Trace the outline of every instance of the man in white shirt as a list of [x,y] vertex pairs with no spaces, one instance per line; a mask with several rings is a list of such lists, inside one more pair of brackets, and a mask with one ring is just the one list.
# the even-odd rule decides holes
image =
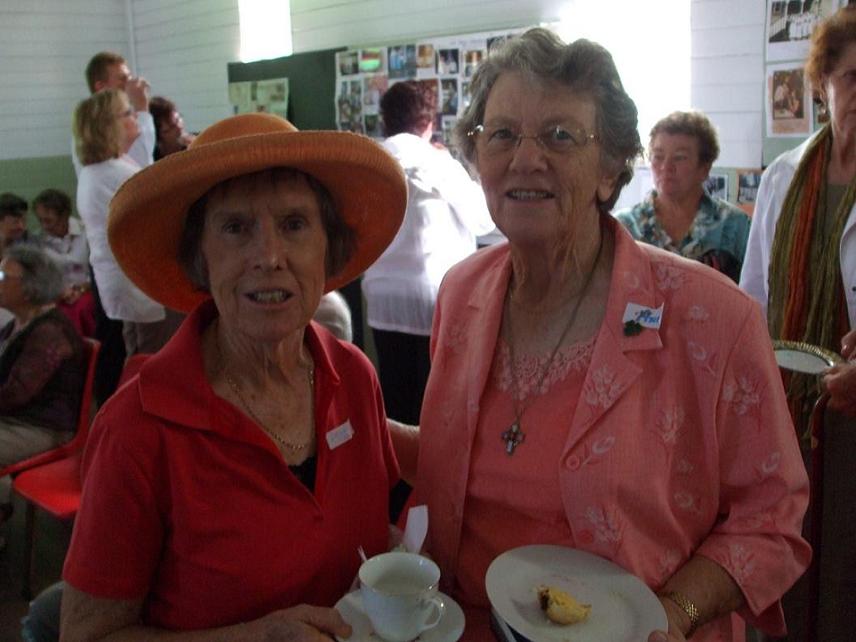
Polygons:
[[[136,112],[140,134],[127,154],[142,168],[152,164],[156,138],[154,122],[149,110],[149,84],[144,78],[132,76],[125,60],[121,55],[111,52],[99,52],[89,62],[84,72],[91,94],[106,89],[121,89],[127,94],[132,107]],[[72,140],[72,159],[76,174],[80,175],[81,165]]]

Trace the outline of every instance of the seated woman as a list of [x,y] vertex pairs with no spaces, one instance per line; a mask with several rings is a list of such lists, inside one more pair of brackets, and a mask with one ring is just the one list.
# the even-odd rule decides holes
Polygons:
[[359,565],[358,545],[373,555],[388,548],[388,492],[399,476],[388,435],[379,384],[371,364],[363,353],[310,321],[323,294],[356,278],[388,245],[400,225],[406,204],[406,184],[397,162],[370,139],[340,132],[299,132],[287,121],[269,114],[247,114],[226,119],[203,131],[190,148],[139,172],[122,187],[111,204],[110,241],[118,263],[143,291],[166,306],[191,312],[169,345],[146,361],[137,376],[115,393],[96,419],[83,464],[84,491],[64,571],[62,640],[154,639],[170,630],[174,640],[248,640],[309,639],[351,633],[332,605],[347,592]]
[[70,320],[81,335],[93,337],[95,332],[94,301],[90,285],[89,248],[83,228],[79,219],[71,216],[71,199],[64,191],[50,188],[41,192],[33,201],[33,209],[42,229],[42,233],[38,239],[40,246],[59,266],[63,275],[63,291],[57,306]]
[[[67,442],[73,437],[85,378],[86,363],[82,340],[69,321],[54,305],[62,290],[62,275],[58,267],[44,252],[32,245],[20,244],[7,247],[0,265],[0,305],[13,313],[14,318],[0,330],[0,469]],[[7,504],[9,497],[0,497],[0,503]]]
[[[432,365],[418,434],[417,498],[427,501],[431,518],[429,549],[441,567],[443,588],[466,606],[468,639],[490,639],[484,572],[497,555],[524,544],[554,544],[587,551],[618,563],[658,593],[668,619],[668,632],[654,632],[649,639],[743,640],[745,620],[775,635],[784,631],[778,599],[806,568],[811,551],[799,533],[809,491],[766,329],[757,305],[723,275],[633,239],[609,214],[640,150],[636,107],[624,90],[610,53],[586,39],[565,46],[551,31],[534,29],[494,50],[473,76],[471,105],[457,124],[463,154],[478,168],[492,218],[510,242],[483,250],[450,269],[440,290],[432,335]],[[412,445],[402,433],[398,446]]]
[[659,121],[650,132],[649,156],[656,189],[643,202],[615,214],[634,238],[692,259],[697,259],[738,281],[745,253],[750,223],[748,215],[737,207],[708,193],[703,186],[719,153],[719,147],[715,129],[707,117],[698,111],[673,113]]

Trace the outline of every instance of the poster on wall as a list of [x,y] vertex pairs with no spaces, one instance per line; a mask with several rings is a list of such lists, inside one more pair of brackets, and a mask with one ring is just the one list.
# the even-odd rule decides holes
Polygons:
[[738,188],[736,200],[738,204],[754,204],[763,171],[759,168],[752,168],[748,169],[737,169]]
[[728,175],[726,174],[711,173],[706,180],[704,184],[705,188],[712,197],[724,200],[728,200]]
[[810,91],[802,65],[785,63],[786,64],[768,65],[765,85],[766,128],[768,137],[804,137],[810,135],[812,128],[812,107]]
[[761,168],[737,169],[737,196],[736,201],[738,206],[744,211],[751,216],[753,213],[758,189],[763,171]]
[[375,138],[382,138],[382,121],[379,107],[381,98],[390,85],[401,80],[414,80],[428,84],[437,97],[437,108],[433,141],[451,147],[453,130],[458,117],[469,106],[471,79],[479,65],[486,59],[491,48],[520,33],[524,29],[515,29],[417,40],[387,47],[373,47],[336,52],[336,86],[335,99],[339,129],[362,133]]
[[809,50],[811,34],[817,24],[836,11],[839,7],[847,4],[847,0],[816,0],[812,2],[775,1],[768,0],[766,22],[766,61],[804,60]]
[[364,129],[362,114],[362,80],[358,76],[350,79],[341,80],[338,84],[337,99],[337,121],[340,130],[358,133],[363,133]]
[[259,81],[233,82],[228,85],[229,100],[235,114],[259,112],[268,112],[286,118],[287,114],[289,90],[289,82],[287,78],[281,78]]

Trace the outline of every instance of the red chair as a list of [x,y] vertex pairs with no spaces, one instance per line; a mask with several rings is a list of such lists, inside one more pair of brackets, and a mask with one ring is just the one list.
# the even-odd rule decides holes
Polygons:
[[91,338],[83,338],[85,352],[87,360],[87,370],[75,436],[70,441],[55,448],[38,454],[0,469],[0,477],[7,475],[15,475],[21,472],[65,457],[74,452],[80,450],[88,437],[95,367],[101,343]]
[[14,479],[13,490],[27,501],[25,525],[26,535],[22,594],[26,600],[31,599],[31,572],[33,557],[35,507],[36,505],[62,520],[70,519],[75,515],[80,498],[80,458],[89,434],[95,367],[100,346],[99,341],[85,338],[84,343],[87,356],[87,370],[79,412],[77,432],[72,440],[62,446],[14,465],[10,468],[18,467],[22,464],[29,463],[26,469],[16,468],[15,472],[20,471]]

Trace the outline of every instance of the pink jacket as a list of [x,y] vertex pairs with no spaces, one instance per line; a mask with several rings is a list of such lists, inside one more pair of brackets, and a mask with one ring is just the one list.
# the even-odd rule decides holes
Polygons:
[[[657,590],[696,552],[722,565],[742,589],[748,606],[741,614],[751,623],[775,635],[785,631],[779,598],[807,568],[811,549],[799,534],[808,499],[808,483],[767,331],[758,305],[723,276],[702,265],[633,241],[625,230],[611,222],[616,239],[614,265],[606,313],[574,416],[567,418],[567,437],[558,472],[568,524],[578,547],[616,562]],[[429,549],[442,568],[445,591],[454,583],[473,443],[482,393],[488,378],[499,331],[503,301],[511,271],[509,246],[505,244],[478,252],[449,271],[439,294],[432,336],[432,369],[422,409],[417,493],[429,506],[431,521]],[[662,325],[626,337],[623,317],[629,302],[656,309],[663,305]],[[743,640],[742,623],[735,615],[706,625],[693,638],[700,640]]]

